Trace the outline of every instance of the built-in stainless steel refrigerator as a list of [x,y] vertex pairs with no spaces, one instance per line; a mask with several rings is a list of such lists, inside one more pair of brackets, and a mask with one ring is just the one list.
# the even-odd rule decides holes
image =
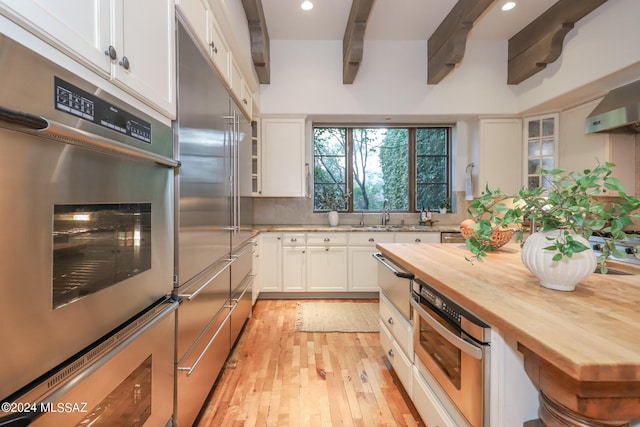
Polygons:
[[252,203],[251,194],[251,124],[243,115],[233,101],[205,52],[200,49],[179,17],[177,28],[178,86],[178,115],[175,130],[179,167],[176,174],[176,217],[175,292],[182,300],[177,316],[177,335],[175,424],[179,427],[192,426],[228,356],[231,348],[251,311],[251,236]]

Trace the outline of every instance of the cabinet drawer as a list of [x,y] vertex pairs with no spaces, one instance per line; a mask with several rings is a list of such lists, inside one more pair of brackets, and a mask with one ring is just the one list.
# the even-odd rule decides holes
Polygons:
[[386,356],[404,387],[406,392],[411,396],[413,379],[412,369],[413,365],[404,353],[399,347],[382,321],[380,319],[380,340],[381,346]]
[[374,246],[378,243],[394,243],[394,232],[354,232],[349,234],[349,245],[367,245]]
[[331,245],[347,245],[347,233],[307,233],[307,244],[310,245],[324,246]]
[[400,243],[440,243],[440,232],[397,232],[395,238],[395,242]]
[[386,299],[382,293],[380,296],[379,313],[381,321],[387,328],[403,350],[409,356],[411,363],[413,360],[413,327],[411,323],[407,322],[401,314]]
[[282,239],[282,246],[305,246],[306,242],[305,233],[284,233]]
[[457,427],[457,424],[453,422],[432,390],[424,378],[419,372],[415,365],[413,368],[413,379],[412,400],[422,419],[429,423],[429,426],[444,427]]

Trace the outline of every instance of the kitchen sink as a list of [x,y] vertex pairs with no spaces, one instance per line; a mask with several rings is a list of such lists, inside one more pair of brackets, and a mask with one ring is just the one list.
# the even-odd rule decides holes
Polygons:
[[394,226],[384,225],[352,225],[349,227],[354,228],[368,230],[393,230],[398,228]]
[[350,225],[349,227],[358,229],[369,230],[379,230],[396,231],[401,230],[399,231],[406,230],[425,230],[431,228],[423,225]]

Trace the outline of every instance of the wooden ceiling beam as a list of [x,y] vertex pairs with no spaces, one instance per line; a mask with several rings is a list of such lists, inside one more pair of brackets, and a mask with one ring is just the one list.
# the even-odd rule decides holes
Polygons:
[[495,0],[459,0],[428,40],[428,67],[427,78],[428,84],[437,84],[462,60],[465,51],[467,36],[474,23],[487,8],[492,4]]
[[270,41],[261,0],[242,0],[243,7],[247,18],[250,36],[250,40],[252,60],[260,84],[270,84]]
[[369,15],[373,5],[374,0],[353,0],[343,40],[343,84],[353,84],[363,57],[363,50],[364,36]]
[[560,0],[510,39],[508,43],[508,69],[507,84],[518,84],[544,69],[547,65],[557,60],[562,52],[564,38],[574,27],[575,23],[608,0]]

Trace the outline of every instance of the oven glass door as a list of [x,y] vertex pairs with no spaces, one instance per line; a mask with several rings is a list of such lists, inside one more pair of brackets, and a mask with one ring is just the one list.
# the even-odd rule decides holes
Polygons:
[[151,268],[151,203],[120,203],[116,204],[54,205],[53,238],[53,253],[52,304],[55,309],[139,274]]
[[[420,316],[418,326],[418,344],[420,348],[438,367],[452,386],[459,390],[461,389],[462,359],[462,351],[448,341],[429,324],[425,321],[424,317]],[[460,330],[451,324],[434,311],[427,304],[421,304],[421,307],[442,325],[453,334],[460,336],[461,334]]]
[[423,375],[434,379],[437,387],[445,396],[440,397],[450,401],[472,427],[481,427],[485,425],[485,388],[484,384],[485,366],[488,366],[489,346],[481,346],[470,342],[459,328],[444,319],[432,309],[424,300],[419,303],[411,300],[414,311],[415,326],[414,333],[414,348],[417,356],[428,372]]
[[4,345],[0,355],[0,366],[12,367],[0,372],[0,398],[8,396],[66,360],[171,291],[173,287],[174,234],[173,205],[173,169],[150,162],[104,154],[88,149],[16,132],[0,129],[0,140],[12,159],[0,172],[0,187],[9,189],[0,193],[0,223],[4,225],[0,240],[0,257],[6,261],[0,271],[0,311],[3,315],[4,327],[0,329],[0,342]]

